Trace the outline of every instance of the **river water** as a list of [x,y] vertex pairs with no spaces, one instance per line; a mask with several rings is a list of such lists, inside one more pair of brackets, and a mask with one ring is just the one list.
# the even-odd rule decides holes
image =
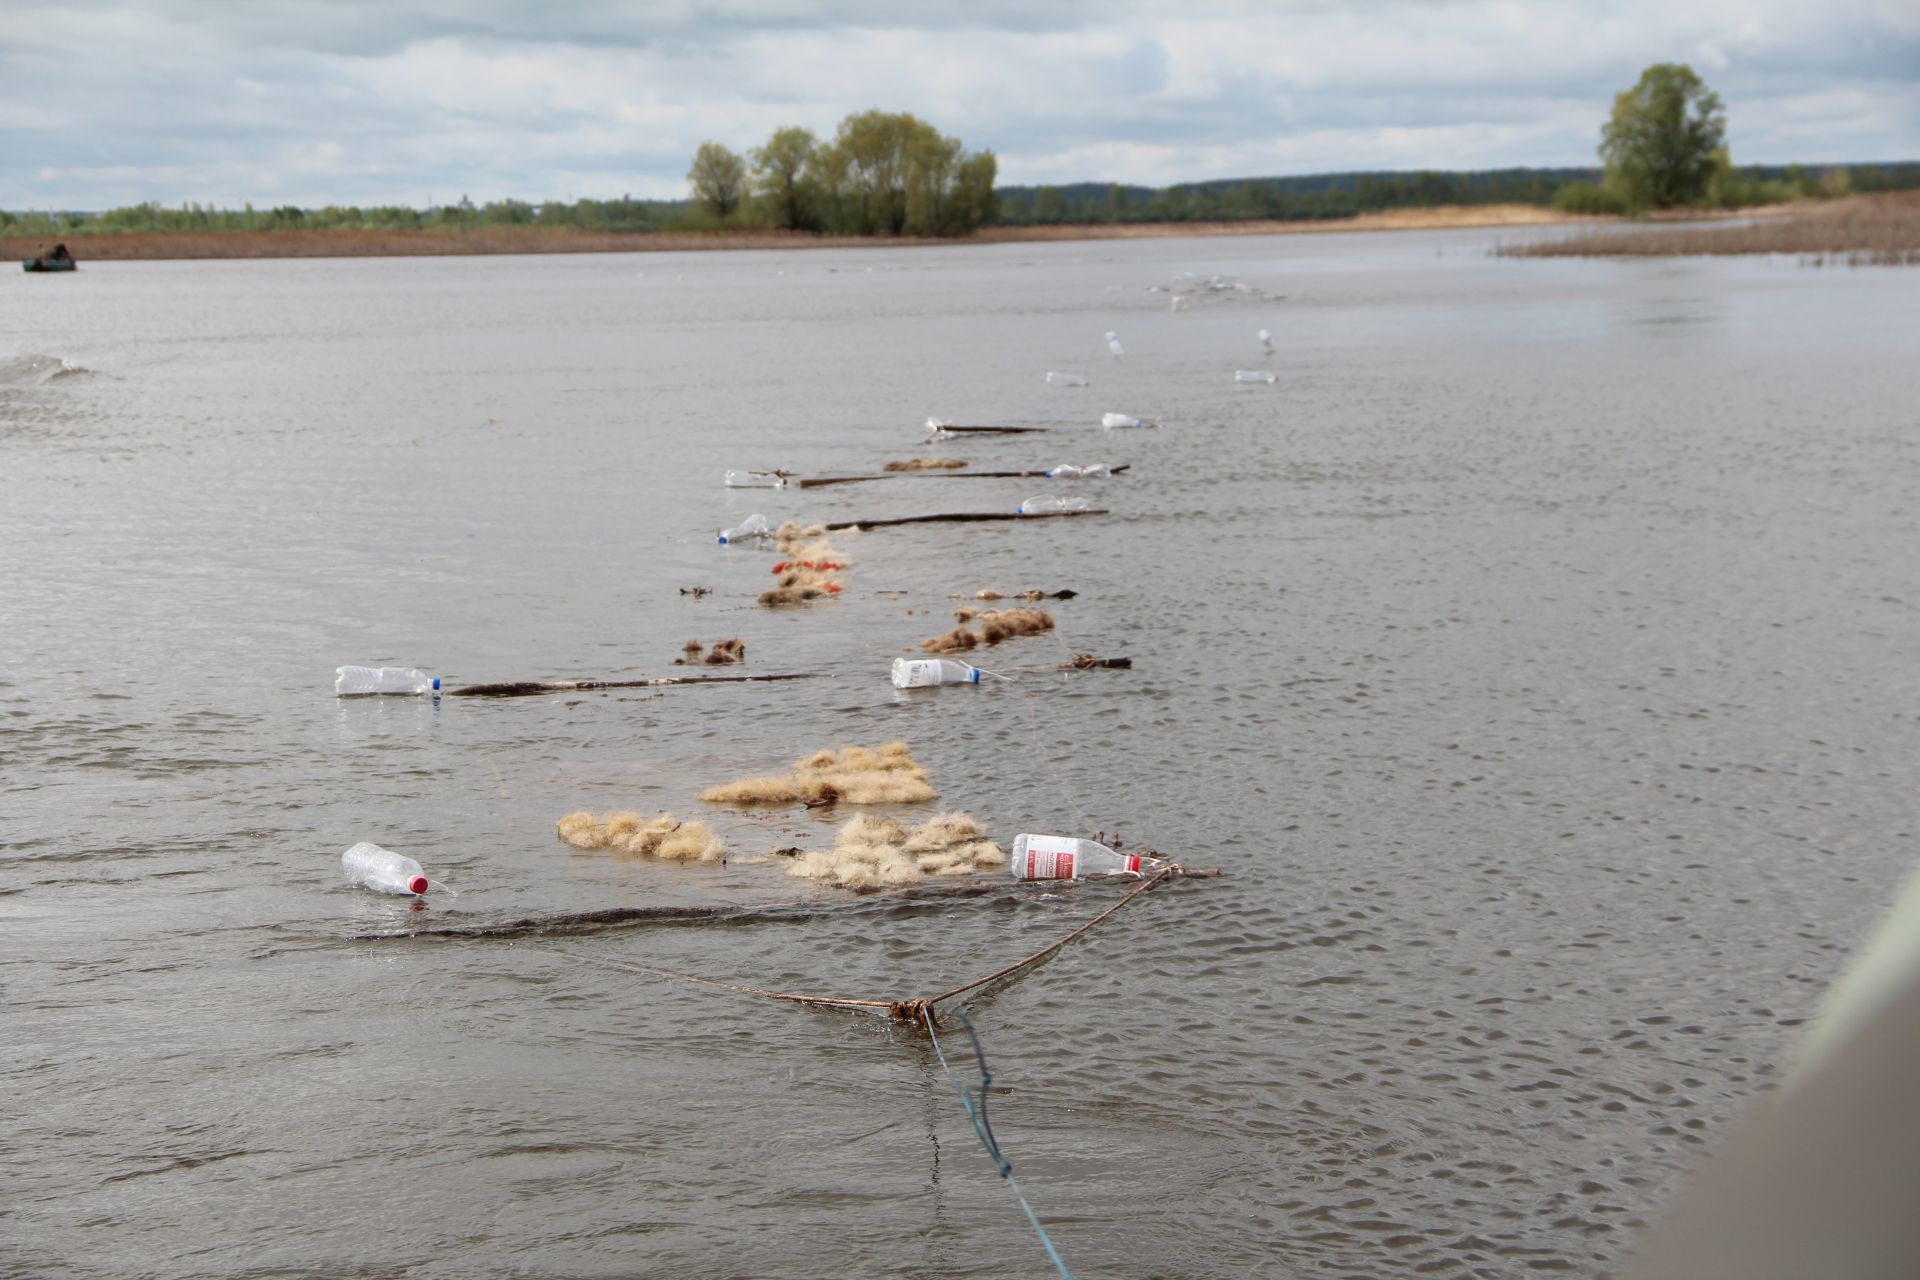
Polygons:
[[[1036,968],[965,1002],[993,1075],[990,1117],[1017,1181],[1075,1276],[1605,1276],[1790,1063],[1794,1039],[1913,861],[1919,452],[1908,275],[1761,262],[1496,260],[1496,232],[1444,232],[857,251],[407,260],[98,264],[0,287],[0,919],[6,1011],[0,1273],[59,1277],[990,1277],[1052,1274],[1042,1244],[976,1139],[927,1035],[863,1014],[795,1007],[644,971],[867,999],[932,995],[1041,948],[1121,896],[1114,886],[1023,887],[918,908],[790,879],[771,850],[828,844],[844,812],[710,810],[696,792],[836,744],[907,740],[942,794],[994,832],[1107,833],[1225,875],[1156,889]],[[843,598],[779,613],[755,606],[773,554],[713,539],[751,511],[807,521],[1009,508],[1059,481],[909,479],[772,493],[723,489],[726,467],[844,475],[935,452],[994,470],[1107,460],[1132,471],[1072,487],[1111,514],[1027,525],[931,525],[833,535],[853,562]],[[1075,650],[1133,658],[1133,668],[896,693],[886,668],[980,589],[1064,589],[1056,631],[976,655],[989,668],[1040,668]],[[737,637],[753,672],[823,672],[827,679],[493,700],[334,699],[332,668],[347,661],[426,666],[449,681],[672,675],[682,641]],[[629,904],[816,906],[762,921],[479,940],[360,936]],[[702,816],[730,843],[724,868],[569,851],[553,823],[575,808]],[[363,838],[412,854],[459,892],[424,909],[338,884],[339,851]],[[925,444],[928,417],[1049,426],[1048,434]],[[966,1033],[950,1018],[939,1046],[969,1076]],[[1162,420],[1158,430],[1102,430],[1107,410]],[[1045,386],[1049,368],[1085,374],[1090,389]]]

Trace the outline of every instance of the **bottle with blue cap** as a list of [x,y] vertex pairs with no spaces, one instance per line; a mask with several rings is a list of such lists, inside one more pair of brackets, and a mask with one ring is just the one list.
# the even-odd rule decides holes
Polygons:
[[1017,510],[1019,514],[1030,515],[1090,510],[1090,503],[1087,498],[1056,495],[1040,495],[1029,498],[1022,502]]
[[720,532],[717,539],[719,544],[726,545],[770,537],[774,531],[768,519],[764,514],[755,513],[749,516],[737,526]]
[[891,681],[894,687],[903,689],[925,687],[945,684],[980,683],[983,670],[965,663],[946,658],[918,659],[896,658],[892,664]]
[[414,668],[386,667],[377,668],[355,665],[337,667],[335,690],[337,696],[437,694],[441,686],[441,679]]

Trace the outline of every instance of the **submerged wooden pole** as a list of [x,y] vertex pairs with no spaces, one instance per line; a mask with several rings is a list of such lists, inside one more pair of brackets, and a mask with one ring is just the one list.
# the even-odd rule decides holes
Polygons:
[[[870,475],[802,479],[792,482],[796,487],[804,489],[831,485],[906,477],[917,478],[1042,478],[1051,475],[1047,470],[968,471],[923,469]],[[1110,474],[1120,474],[1130,469],[1130,463],[1111,468]]]
[[534,681],[482,684],[442,690],[442,697],[511,697],[555,693],[719,683],[782,681],[824,677],[825,673],[778,673],[749,675],[664,677],[647,679],[611,681],[589,680]]
[[826,523],[823,527],[827,530],[864,529],[925,523],[945,522],[1028,521],[1044,519],[1111,514],[1107,509],[1083,509],[1034,513],[1002,512],[949,513],[882,519],[856,520]]

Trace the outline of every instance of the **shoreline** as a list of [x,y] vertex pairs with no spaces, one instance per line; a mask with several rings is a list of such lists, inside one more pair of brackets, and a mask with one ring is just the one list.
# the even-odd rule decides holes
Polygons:
[[[500,255],[807,249],[894,248],[1257,235],[1338,233],[1563,225],[1608,221],[1526,205],[1486,205],[1394,210],[1326,220],[1053,225],[985,228],[966,238],[832,236],[765,230],[700,232],[596,232],[567,227],[498,226],[461,230],[286,230],[92,233],[73,235],[67,242],[78,262],[101,261]],[[0,236],[0,255],[22,261],[54,242],[51,236]]]

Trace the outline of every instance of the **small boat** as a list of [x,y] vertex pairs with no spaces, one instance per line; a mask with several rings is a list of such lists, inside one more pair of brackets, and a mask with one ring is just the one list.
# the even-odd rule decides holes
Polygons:
[[23,260],[23,269],[28,272],[70,272],[76,270],[76,263],[64,243],[55,245],[50,253],[45,252],[37,253],[35,257]]

